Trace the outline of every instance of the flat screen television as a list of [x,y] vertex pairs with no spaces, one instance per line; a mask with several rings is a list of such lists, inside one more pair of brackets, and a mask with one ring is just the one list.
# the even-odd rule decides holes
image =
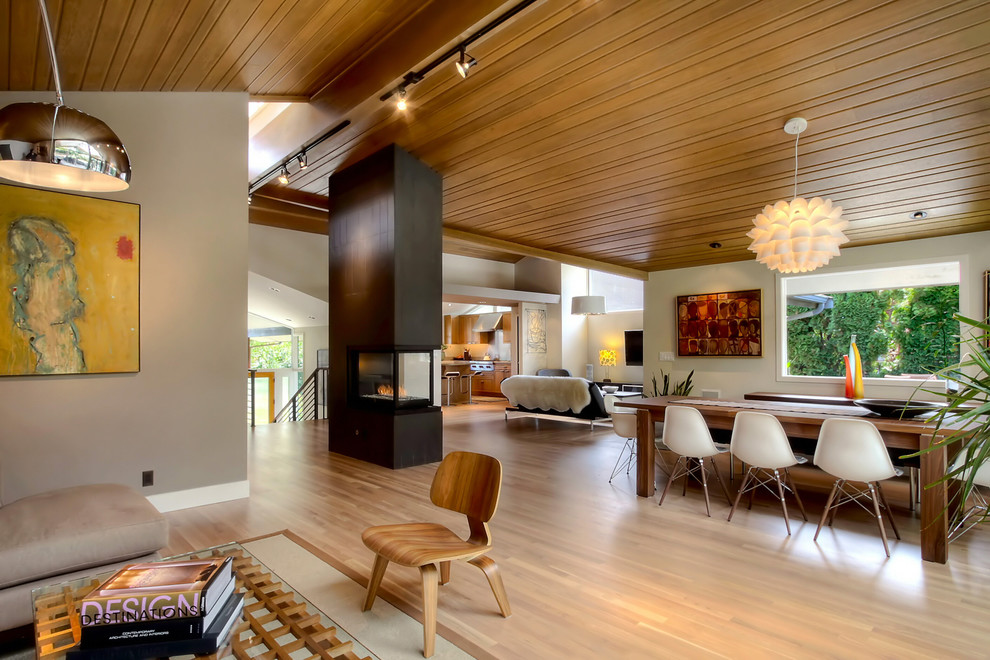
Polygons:
[[625,366],[643,366],[643,330],[625,330]]

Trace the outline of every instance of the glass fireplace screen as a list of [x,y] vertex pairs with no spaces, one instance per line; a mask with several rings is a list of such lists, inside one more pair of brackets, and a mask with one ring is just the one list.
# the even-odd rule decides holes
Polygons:
[[349,385],[349,398],[353,405],[378,408],[399,409],[426,407],[431,405],[433,394],[432,383],[433,363],[433,351],[429,349],[387,348],[349,349],[350,374]]

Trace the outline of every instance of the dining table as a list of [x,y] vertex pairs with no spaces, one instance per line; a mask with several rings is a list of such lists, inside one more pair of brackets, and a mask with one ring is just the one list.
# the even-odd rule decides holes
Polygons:
[[[616,401],[616,407],[635,409],[637,417],[636,490],[639,497],[652,497],[655,492],[655,422],[663,422],[667,405],[689,406],[699,410],[710,428],[731,430],[737,413],[743,411],[771,413],[780,421],[788,437],[817,440],[823,421],[836,417],[854,417],[865,418],[874,423],[887,447],[900,450],[905,454],[923,449],[953,433],[949,428],[936,429],[934,424],[919,418],[902,419],[878,417],[868,410],[856,406],[772,400],[709,399],[680,396],[661,396],[649,398]],[[929,484],[921,489],[921,558],[927,561],[945,563],[948,557],[948,508],[954,487],[938,481],[945,475],[951,452],[957,451],[959,442],[940,446],[919,456],[921,485]]]

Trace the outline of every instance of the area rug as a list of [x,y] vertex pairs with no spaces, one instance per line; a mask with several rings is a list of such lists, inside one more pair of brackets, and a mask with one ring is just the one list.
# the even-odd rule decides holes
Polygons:
[[[332,565],[335,561],[317,548],[289,531],[284,531],[267,537],[241,542],[244,548],[281,578],[299,594],[330,617],[342,630],[338,637],[342,639],[353,639],[381,660],[422,659],[423,630],[421,622],[385,601],[380,594],[370,612],[361,612],[367,589]],[[459,660],[475,657],[445,638],[443,627],[439,626],[434,657],[438,660]],[[356,646],[355,653],[362,655]]]

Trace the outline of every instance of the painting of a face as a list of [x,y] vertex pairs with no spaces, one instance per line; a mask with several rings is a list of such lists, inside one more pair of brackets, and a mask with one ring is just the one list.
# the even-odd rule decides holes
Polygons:
[[137,205],[0,184],[0,371],[0,375],[36,375],[133,372],[139,370],[139,239],[140,210]]

